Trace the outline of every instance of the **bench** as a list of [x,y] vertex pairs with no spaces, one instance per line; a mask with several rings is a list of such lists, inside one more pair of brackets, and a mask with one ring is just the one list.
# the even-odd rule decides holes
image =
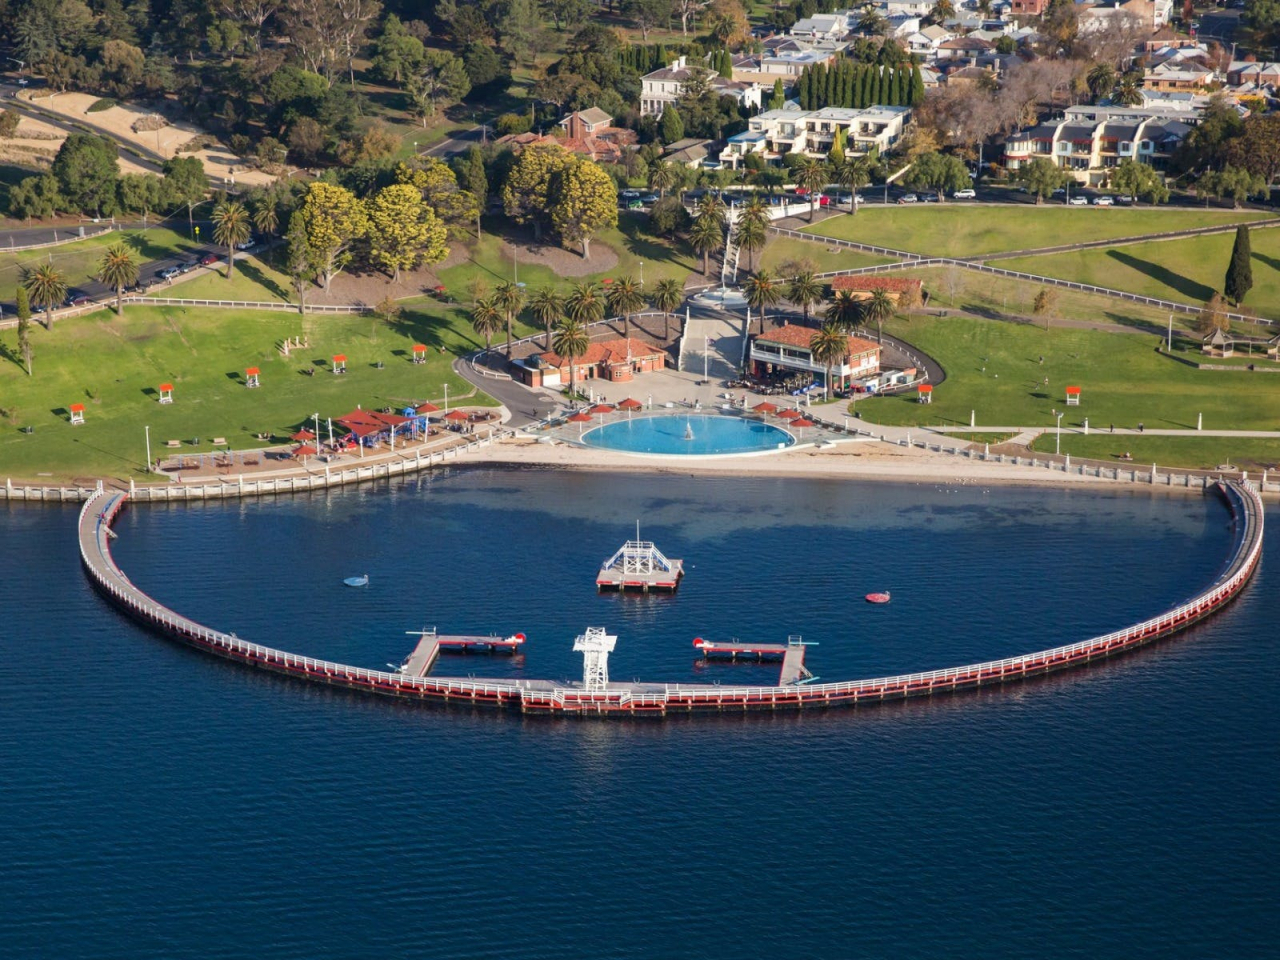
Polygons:
[[223,446],[227,445],[227,440],[223,437],[214,437],[212,440],[213,445],[218,446]]
[[181,448],[181,440],[167,440],[165,444],[167,448]]

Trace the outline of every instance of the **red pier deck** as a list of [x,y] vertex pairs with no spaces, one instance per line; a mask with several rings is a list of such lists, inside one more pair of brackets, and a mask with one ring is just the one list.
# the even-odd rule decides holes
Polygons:
[[813,674],[804,666],[806,644],[798,637],[791,637],[786,645],[731,642],[717,642],[696,638],[693,645],[707,659],[748,659],[760,661],[783,661],[778,686],[790,686],[812,678]]

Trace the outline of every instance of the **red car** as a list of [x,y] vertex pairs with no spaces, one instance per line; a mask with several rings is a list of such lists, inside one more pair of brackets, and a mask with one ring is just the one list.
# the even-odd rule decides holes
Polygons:
[[216,254],[209,253],[201,257],[199,261],[201,266],[209,266],[217,263],[220,259]]

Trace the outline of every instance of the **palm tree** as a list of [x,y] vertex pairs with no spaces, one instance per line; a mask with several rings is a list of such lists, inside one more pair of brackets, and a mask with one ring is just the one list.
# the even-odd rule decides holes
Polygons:
[[834,294],[824,313],[826,320],[847,332],[852,331],[862,319],[858,301],[849,290],[837,290]]
[[648,181],[650,188],[659,190],[661,197],[665,197],[666,190],[675,187],[681,180],[681,173],[672,162],[658,160],[650,171]]
[[212,215],[214,227],[213,237],[216,243],[226,246],[228,253],[228,264],[227,279],[232,278],[235,248],[249,239],[252,231],[249,212],[241,202],[223,200],[216,205]]
[[704,277],[709,276],[709,261],[710,253],[724,245],[724,232],[722,223],[718,217],[711,217],[704,215],[700,215],[694,220],[689,233],[689,240],[695,252],[702,255],[704,263],[703,270]]
[[659,281],[656,285],[653,296],[653,305],[664,313],[664,341],[670,341],[669,324],[670,316],[683,300],[683,286],[680,280],[673,278],[668,278]]
[[797,167],[794,175],[796,183],[806,190],[810,207],[809,221],[813,222],[818,194],[828,182],[828,168],[824,162],[814,158],[806,158]]
[[486,354],[490,351],[492,338],[501,328],[503,319],[502,311],[495,302],[496,298],[480,298],[476,300],[472,311],[471,320],[472,325],[477,334],[484,337]]
[[849,157],[835,171],[837,182],[843,187],[850,190],[850,212],[856,215],[857,209],[856,198],[860,189],[871,182],[871,165],[866,157]]
[[253,221],[256,228],[263,234],[274,236],[279,226],[278,208],[272,200],[264,200],[258,204],[253,213]]
[[568,359],[570,364],[570,395],[576,395],[576,361],[587,352],[590,344],[590,336],[585,325],[571,316],[562,319],[556,329],[553,339],[553,350],[560,357]]
[[748,251],[750,259],[750,270],[754,273],[756,252],[763,249],[767,241],[767,230],[772,218],[769,206],[760,196],[753,196],[744,203],[738,213],[735,238],[740,248]]
[[892,317],[895,311],[895,302],[884,287],[875,287],[869,298],[864,299],[860,305],[861,314],[867,322],[875,322],[877,326],[877,338],[882,339],[882,325],[884,321]]
[[531,311],[537,320],[543,325],[546,332],[545,346],[546,350],[551,350],[551,332],[553,324],[563,313],[563,300],[551,287],[538,289],[530,299],[529,304]]
[[816,279],[812,272],[807,271],[798,275],[792,279],[787,289],[787,299],[802,309],[806,327],[809,323],[811,307],[823,299],[824,285]]
[[617,279],[611,284],[606,296],[606,303],[610,312],[624,317],[624,339],[630,339],[630,315],[645,306],[646,299],[639,283],[632,277],[628,275]]
[[496,287],[493,301],[502,311],[505,317],[507,336],[506,353],[509,360],[512,354],[512,342],[513,336],[512,327],[514,317],[518,315],[524,304],[525,298],[523,290],[516,282],[503,282]]
[[744,287],[748,303],[751,307],[756,308],[760,315],[760,332],[764,332],[765,314],[767,308],[776,305],[781,299],[783,293],[781,283],[767,270],[763,270],[748,279]]
[[590,282],[580,282],[573,285],[570,294],[566,297],[564,305],[566,316],[584,326],[603,320],[605,309],[605,302],[597,286]]
[[835,363],[842,360],[848,353],[848,337],[835,323],[826,323],[818,330],[810,341],[810,351],[814,360],[826,366],[826,377],[825,382],[828,400],[835,395],[832,380],[832,369]]
[[122,315],[122,297],[124,288],[136,282],[139,274],[139,267],[129,248],[122,243],[117,243],[108,247],[99,262],[98,280],[116,290],[116,311],[118,316]]
[[65,276],[50,264],[44,264],[26,273],[24,284],[32,304],[46,311],[45,327],[51,330],[53,323],[52,309],[62,303],[67,294],[68,288]]
[[707,217],[716,219],[722,228],[725,224],[725,218],[726,212],[724,203],[718,194],[707,192],[701,196],[697,203],[695,215],[698,218]]

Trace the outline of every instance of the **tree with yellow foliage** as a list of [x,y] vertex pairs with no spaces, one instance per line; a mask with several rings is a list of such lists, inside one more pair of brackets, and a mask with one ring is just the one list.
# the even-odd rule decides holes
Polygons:
[[551,192],[551,222],[563,242],[581,244],[583,259],[590,259],[590,241],[600,230],[618,225],[618,197],[615,182],[598,164],[588,160],[575,158],[554,179]]
[[[543,227],[549,225],[551,218],[551,197],[553,182],[557,175],[573,162],[573,156],[559,146],[551,145],[526,147],[510,170],[502,192],[505,214],[515,222],[532,226],[536,237],[540,239]],[[613,216],[616,223],[616,202]]]
[[369,257],[375,265],[392,273],[392,281],[399,283],[401,271],[442,261],[448,253],[446,228],[431,209],[425,204],[417,188],[410,184],[393,184],[379,191],[367,202]]
[[323,278],[325,290],[329,289],[332,277],[349,262],[351,243],[367,234],[368,222],[364,204],[345,188],[320,181],[315,181],[310,184],[300,210],[302,221],[313,262]]

